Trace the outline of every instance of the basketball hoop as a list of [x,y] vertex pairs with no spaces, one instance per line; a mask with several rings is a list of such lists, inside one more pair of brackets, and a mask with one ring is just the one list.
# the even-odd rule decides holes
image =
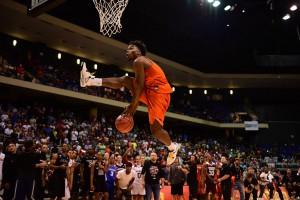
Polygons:
[[93,0],[94,3],[97,10],[99,14],[100,24],[100,32],[104,35],[110,37],[114,34],[121,32],[122,27],[121,22],[121,17],[128,3],[128,0]]

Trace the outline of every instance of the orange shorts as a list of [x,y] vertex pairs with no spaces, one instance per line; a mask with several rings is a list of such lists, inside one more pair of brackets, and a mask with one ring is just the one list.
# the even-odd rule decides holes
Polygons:
[[152,90],[148,89],[147,89],[143,91],[139,99],[139,101],[147,105],[148,109],[149,122],[151,126],[153,124],[155,120],[162,126],[164,125],[165,112],[166,113],[167,112],[170,102],[171,98],[169,93],[158,93]]

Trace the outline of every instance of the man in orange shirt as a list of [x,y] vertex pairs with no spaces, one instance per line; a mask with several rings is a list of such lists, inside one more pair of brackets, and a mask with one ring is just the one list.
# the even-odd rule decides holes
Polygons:
[[153,61],[146,56],[146,47],[144,43],[140,41],[131,41],[128,46],[126,54],[129,61],[133,62],[133,69],[135,73],[135,77],[128,77],[128,76],[108,78],[96,78],[89,72],[88,72],[84,63],[81,73],[80,82],[81,87],[92,86],[100,86],[118,89],[125,87],[132,92],[133,98],[129,106],[125,108],[124,114],[133,116],[140,102],[146,104],[148,108],[148,113],[151,133],[161,142],[168,147],[169,152],[166,164],[171,165],[175,160],[177,153],[180,148],[180,144],[172,142],[167,131],[163,129],[165,114],[166,113],[170,103],[170,94],[172,93],[172,89],[162,69]]

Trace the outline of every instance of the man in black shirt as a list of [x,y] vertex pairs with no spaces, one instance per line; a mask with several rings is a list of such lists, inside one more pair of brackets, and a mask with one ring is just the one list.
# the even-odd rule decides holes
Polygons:
[[77,151],[75,150],[73,150],[70,159],[71,159],[68,164],[69,164],[70,187],[71,197],[72,200],[74,199],[78,199],[79,194],[81,177],[80,176],[80,170],[81,158],[77,155]]
[[292,173],[291,169],[287,169],[286,174],[284,176],[282,181],[284,185],[287,190],[290,197],[292,197],[294,195],[295,191],[295,179]]
[[[272,183],[274,184],[272,184],[276,192],[278,193],[280,200],[284,200],[283,194],[280,188],[282,185],[281,178],[281,174],[279,170],[277,169],[276,169],[273,174],[274,177]],[[270,196],[271,198],[271,195]]]
[[8,200],[14,199],[13,198],[14,196],[15,186],[17,178],[17,163],[16,144],[13,142],[9,142],[7,148],[7,152],[4,159],[3,164],[3,172],[2,187],[4,187],[4,190],[3,199]]
[[[35,173],[35,199],[42,199],[44,198],[45,184],[45,169],[43,168],[38,168]],[[43,145],[36,149],[37,155],[37,163],[39,163],[41,161],[47,162],[47,154],[49,153],[49,149],[47,144],[43,144]]]
[[221,160],[222,166],[220,174],[220,178],[217,179],[217,183],[221,183],[222,192],[224,200],[230,200],[231,198],[231,170],[227,160],[228,157],[225,153],[223,156],[222,154]]
[[197,163],[196,156],[194,155],[192,155],[188,164],[189,166],[188,174],[187,179],[188,184],[189,186],[190,198],[194,200],[195,199],[197,199],[198,182],[197,179]]
[[25,199],[27,196],[27,199],[34,199],[33,195],[34,193],[35,184],[36,172],[36,168],[43,168],[47,166],[47,165],[46,161],[38,161],[37,159],[39,158],[34,149],[33,142],[32,140],[28,141],[25,141],[24,146],[24,152],[19,153],[17,156],[17,174],[18,178],[16,183],[15,196],[16,199]]
[[66,170],[66,166],[67,168],[65,161],[63,157],[57,153],[52,153],[50,163],[49,170],[50,168],[52,172],[49,176],[49,192],[51,199],[53,199],[57,198],[58,200],[62,199],[65,195],[65,186]]
[[97,159],[95,155],[95,151],[93,149],[89,149],[86,156],[84,156],[81,160],[81,175],[82,193],[83,191],[82,197],[83,195],[85,199],[88,199],[93,195],[90,193],[91,189],[91,168],[94,163],[95,165],[95,163]]
[[154,196],[154,200],[159,200],[160,194],[160,181],[162,185],[163,188],[164,182],[164,176],[163,171],[157,159],[158,158],[156,153],[154,152],[152,152],[150,156],[150,161],[145,162],[142,170],[142,174],[144,175],[145,180],[146,196],[146,200],[151,200],[152,194],[153,192]]
[[240,195],[240,200],[244,200],[244,187],[242,178],[243,174],[243,170],[241,166],[240,165],[240,158],[236,157],[234,163],[232,167],[232,176],[235,176],[234,189],[239,191]]

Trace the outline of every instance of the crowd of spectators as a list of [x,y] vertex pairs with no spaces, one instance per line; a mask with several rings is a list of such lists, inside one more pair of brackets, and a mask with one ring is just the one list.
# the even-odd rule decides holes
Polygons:
[[[244,191],[242,186],[249,187],[245,194],[246,199],[251,188],[252,196],[265,189],[269,192],[269,200],[274,191],[280,192],[277,187],[272,187],[275,183],[287,189],[287,193],[283,192],[283,196],[288,194],[294,198],[299,196],[299,157],[300,147],[287,145],[275,148],[271,146],[249,146],[241,144],[237,145],[221,142],[211,138],[205,139],[189,135],[183,135],[170,130],[173,140],[182,144],[178,160],[171,166],[166,166],[167,150],[151,136],[148,127],[144,127],[143,123],[137,124],[132,132],[127,135],[118,133],[114,127],[114,116],[109,116],[104,113],[98,114],[98,118],[89,119],[89,117],[75,111],[40,103],[12,104],[2,102],[0,108],[0,133],[3,149],[1,145],[3,170],[1,175],[4,192],[4,199],[11,199],[16,190],[17,199],[24,199],[24,195],[33,195],[32,190],[35,184],[34,194],[37,200],[43,197],[57,198],[68,197],[74,199],[83,198],[95,195],[99,200],[99,195],[106,199],[115,199],[121,197],[131,199],[131,194],[135,194],[131,185],[136,184],[133,179],[138,180],[141,173],[146,176],[140,196],[146,195],[147,199],[151,198],[150,194],[157,195],[164,184],[170,184],[173,188],[172,196],[180,199],[182,195],[180,191],[185,183],[189,185],[191,198],[196,199],[212,193],[216,198],[223,195],[224,199],[231,196],[230,187],[233,186],[240,190],[240,198],[244,197]],[[254,184],[254,188],[245,182],[249,174],[253,173],[251,169],[256,173],[255,177],[260,185]],[[157,167],[159,173],[148,175],[154,171],[152,167]],[[227,177],[235,177],[234,181]],[[273,177],[279,177],[278,181]],[[266,195],[257,197],[266,197]]]

